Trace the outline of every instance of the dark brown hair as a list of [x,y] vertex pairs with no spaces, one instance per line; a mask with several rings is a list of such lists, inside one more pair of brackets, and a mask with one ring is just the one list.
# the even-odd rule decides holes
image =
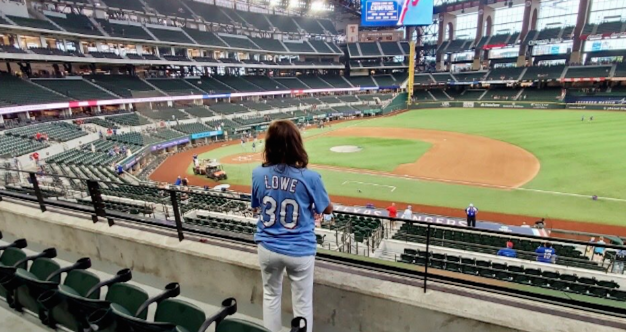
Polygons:
[[298,168],[306,168],[308,164],[308,155],[304,147],[302,138],[299,130],[294,123],[288,120],[279,120],[271,123],[267,131],[265,138],[265,147],[263,155],[263,166],[269,166],[283,164]]

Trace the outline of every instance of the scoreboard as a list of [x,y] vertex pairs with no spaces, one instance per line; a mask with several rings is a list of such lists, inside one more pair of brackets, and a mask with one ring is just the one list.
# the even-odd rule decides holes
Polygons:
[[362,0],[361,7],[362,11],[361,16],[361,26],[368,27],[399,26],[411,26],[428,25],[432,24],[433,8],[433,0]]

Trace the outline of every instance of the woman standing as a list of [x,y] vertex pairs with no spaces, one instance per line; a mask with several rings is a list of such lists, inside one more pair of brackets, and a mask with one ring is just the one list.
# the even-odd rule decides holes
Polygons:
[[307,331],[313,331],[313,288],[314,266],[317,245],[315,233],[315,214],[332,213],[333,208],[319,174],[307,169],[308,159],[299,130],[290,120],[274,121],[268,129],[265,139],[264,159],[263,164],[254,170],[252,176],[252,207],[259,215],[255,240],[258,244],[258,252],[263,282],[263,317],[265,327],[274,332],[280,331],[282,327],[281,310],[282,281],[285,269],[291,282],[294,317],[304,317],[307,321]]

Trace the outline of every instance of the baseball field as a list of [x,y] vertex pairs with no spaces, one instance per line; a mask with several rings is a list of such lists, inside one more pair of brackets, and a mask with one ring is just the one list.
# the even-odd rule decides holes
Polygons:
[[[552,227],[626,236],[626,204],[626,114],[614,112],[479,109],[433,109],[410,111],[387,117],[343,122],[324,129],[307,130],[304,134],[312,168],[321,173],[328,190],[335,201],[364,205],[367,201],[378,205],[396,202],[402,208],[407,204],[414,204],[414,210],[453,216],[462,215],[462,210],[471,202],[480,209],[479,219],[500,221],[512,224],[546,218]],[[230,144],[207,146],[182,153],[168,159],[151,176],[152,180],[172,182],[179,175],[186,175],[193,185],[213,184],[204,177],[193,175],[191,154],[198,153],[200,158],[217,158],[223,163],[233,190],[248,190],[251,180],[251,170],[260,163],[262,145],[253,153],[250,142],[243,146],[237,142]],[[591,114],[595,120],[588,121]]]

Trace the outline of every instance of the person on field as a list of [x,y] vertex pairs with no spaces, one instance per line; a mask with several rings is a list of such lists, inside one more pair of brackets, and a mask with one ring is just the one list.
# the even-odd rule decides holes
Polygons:
[[285,120],[271,122],[266,135],[262,165],[253,170],[252,179],[251,206],[258,218],[255,241],[258,245],[258,256],[262,273],[263,293],[263,325],[272,332],[278,332],[282,329],[281,304],[283,275],[285,270],[291,283],[293,313],[294,317],[304,317],[308,324],[308,331],[316,331],[313,327],[313,288],[314,268],[317,245],[315,231],[315,215],[330,215],[334,210],[319,173],[307,169],[308,157],[299,130],[293,122]]
[[467,218],[467,223],[468,227],[476,227],[476,217],[478,210],[471,202],[469,205],[465,210]]

